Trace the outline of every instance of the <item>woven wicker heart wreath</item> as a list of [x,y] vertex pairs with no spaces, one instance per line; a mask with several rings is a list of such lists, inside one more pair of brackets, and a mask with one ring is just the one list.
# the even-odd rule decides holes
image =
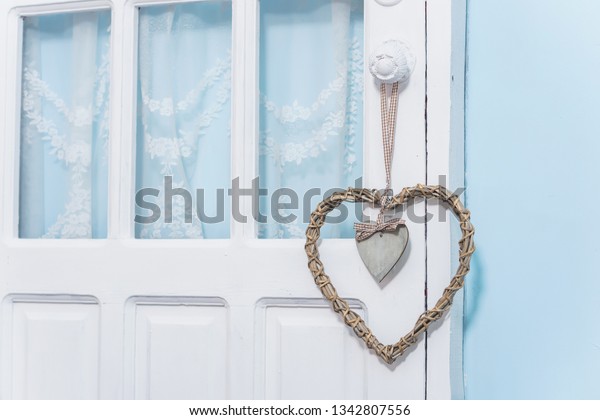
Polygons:
[[422,197],[427,199],[436,198],[446,203],[451,209],[460,222],[462,237],[459,241],[459,266],[456,273],[433,308],[428,310],[419,316],[413,329],[405,335],[395,344],[385,345],[379,342],[359,314],[351,310],[347,301],[339,297],[329,277],[324,270],[324,266],[320,259],[317,245],[320,235],[320,229],[325,223],[326,215],[337,207],[343,202],[356,202],[379,203],[381,198],[377,191],[366,189],[358,189],[350,188],[343,192],[336,192],[321,202],[311,214],[310,223],[307,229],[305,249],[308,259],[308,266],[313,276],[315,282],[323,294],[331,303],[334,311],[339,314],[347,325],[353,330],[355,334],[365,342],[368,348],[373,349],[386,363],[391,364],[405,352],[432,323],[442,317],[443,313],[450,308],[454,295],[464,284],[464,278],[469,270],[471,256],[475,250],[473,238],[474,228],[470,221],[470,213],[463,205],[457,196],[452,194],[442,186],[428,186],[418,185],[410,188],[405,188],[386,205],[386,209],[393,209],[415,198]]

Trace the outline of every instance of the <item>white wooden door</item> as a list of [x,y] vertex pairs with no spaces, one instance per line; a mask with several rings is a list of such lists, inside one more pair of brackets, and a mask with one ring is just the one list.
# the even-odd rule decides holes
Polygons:
[[[0,113],[2,120],[2,225],[0,251],[0,398],[203,399],[401,399],[450,398],[450,318],[441,321],[393,367],[384,364],[357,339],[330,308],[311,279],[302,239],[257,239],[255,223],[239,223],[231,218],[230,239],[138,240],[134,236],[135,144],[137,16],[140,7],[165,1],[8,0],[0,4],[0,56],[5,58],[0,69]],[[108,196],[108,233],[106,239],[20,239],[18,231],[22,16],[96,9],[111,9],[111,91]],[[450,146],[461,147],[464,1],[432,0],[365,1],[365,56],[386,39],[401,39],[410,45],[417,62],[409,84],[401,91],[393,177],[394,188],[438,181],[438,176],[452,176],[451,185],[460,186],[462,175],[449,169],[461,165],[460,152],[451,157]],[[412,327],[418,315],[440,295],[452,272],[449,216],[446,222],[417,223],[409,216],[410,245],[395,277],[381,286],[372,279],[359,258],[353,239],[324,239],[320,247],[322,259],[341,296],[347,298],[385,344],[395,341]],[[258,173],[257,112],[259,0],[233,0],[231,176],[247,188]],[[364,131],[364,186],[376,188],[384,185],[377,88],[365,68]],[[437,213],[437,203],[415,203],[414,214]],[[245,214],[253,212],[250,199],[243,202]]]

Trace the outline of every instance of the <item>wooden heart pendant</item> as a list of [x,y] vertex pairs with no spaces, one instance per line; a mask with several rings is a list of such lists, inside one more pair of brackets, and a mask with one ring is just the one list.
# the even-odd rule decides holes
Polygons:
[[343,202],[357,202],[378,203],[380,199],[379,192],[375,190],[350,188],[343,192],[336,192],[317,205],[310,218],[310,223],[306,232],[305,251],[308,257],[308,266],[316,284],[320,289],[325,298],[331,302],[333,309],[354,332],[371,349],[388,364],[394,363],[418,338],[433,322],[441,318],[444,312],[450,308],[454,295],[464,286],[464,278],[469,270],[471,256],[475,249],[473,238],[474,234],[474,228],[470,221],[470,212],[464,207],[459,198],[451,193],[441,186],[424,186],[420,184],[414,187],[405,188],[387,204],[386,209],[391,210],[402,205],[415,198],[421,197],[427,199],[435,198],[447,204],[459,220],[462,236],[459,242],[459,265],[456,273],[433,308],[426,311],[418,317],[413,329],[403,336],[395,344],[383,345],[375,336],[360,316],[352,310],[347,302],[339,296],[329,276],[325,273],[324,266],[320,259],[317,243],[320,237],[320,229],[325,223],[326,215],[337,207]]
[[409,236],[408,229],[405,225],[400,225],[392,232],[376,232],[369,238],[356,242],[359,254],[363,262],[373,277],[380,283],[397,263],[403,254],[408,242]]

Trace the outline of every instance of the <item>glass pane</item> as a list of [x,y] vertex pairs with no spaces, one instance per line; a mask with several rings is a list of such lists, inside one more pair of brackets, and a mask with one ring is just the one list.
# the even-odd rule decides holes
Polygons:
[[[267,216],[266,223],[259,224],[259,238],[287,238],[304,237],[309,214],[322,197],[331,193],[331,189],[344,189],[361,183],[362,166],[363,42],[363,6],[360,0],[261,0],[260,26],[260,185],[269,191],[260,201],[261,214]],[[353,237],[354,205],[346,217],[337,210],[330,215],[346,219],[342,222],[327,224],[322,231],[324,237]],[[279,202],[298,209],[278,209],[274,206]],[[293,207],[295,194],[299,205]]]
[[80,13],[67,13],[23,18],[23,53],[21,114],[19,238],[105,238],[107,234],[107,151],[109,131],[110,10]]
[[137,143],[136,204],[136,238],[229,238],[229,206],[225,200],[230,179],[230,91],[232,14],[230,1],[207,1],[203,2],[142,7],[139,12]]

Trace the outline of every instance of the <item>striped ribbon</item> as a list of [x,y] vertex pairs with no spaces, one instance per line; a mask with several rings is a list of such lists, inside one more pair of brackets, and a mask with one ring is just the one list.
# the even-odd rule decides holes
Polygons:
[[354,226],[356,233],[356,240],[361,241],[367,239],[377,232],[388,232],[395,231],[398,226],[405,224],[404,220],[396,218],[386,222],[384,219],[384,213],[386,205],[390,199],[389,193],[391,193],[391,168],[393,156],[399,91],[399,82],[392,83],[391,96],[388,106],[386,83],[381,83],[380,90],[381,121],[386,181],[386,188],[382,195],[380,204],[381,208],[376,223],[355,223]]

